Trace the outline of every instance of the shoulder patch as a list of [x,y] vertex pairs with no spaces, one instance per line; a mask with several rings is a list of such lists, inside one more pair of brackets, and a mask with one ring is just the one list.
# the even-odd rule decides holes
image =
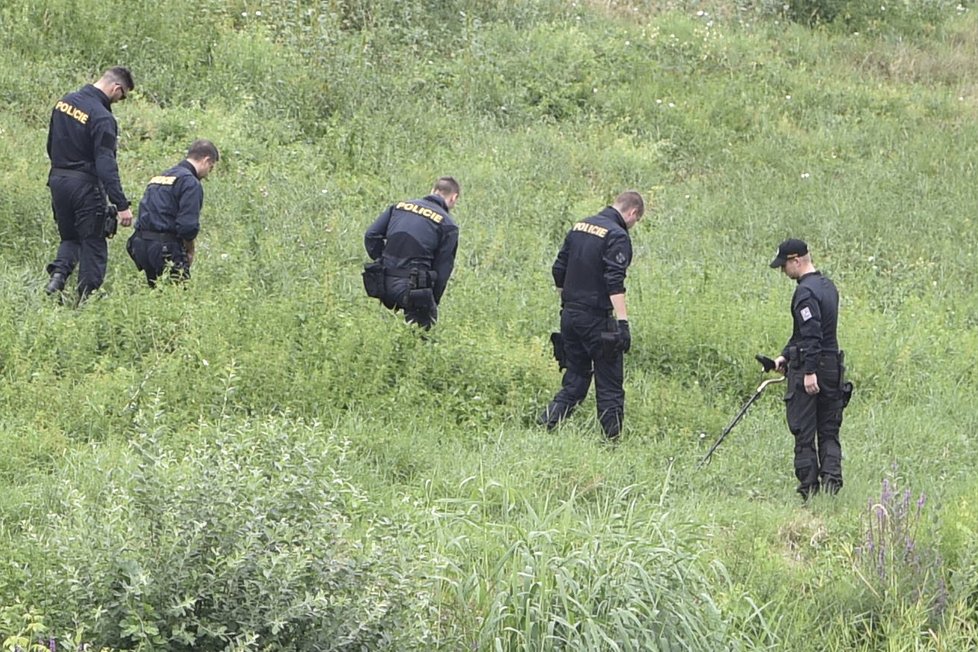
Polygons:
[[623,264],[625,263],[627,259],[624,253],[625,252],[618,252],[615,259],[619,264]]
[[803,321],[808,321],[813,317],[812,312],[810,308],[806,306],[800,310],[800,315]]

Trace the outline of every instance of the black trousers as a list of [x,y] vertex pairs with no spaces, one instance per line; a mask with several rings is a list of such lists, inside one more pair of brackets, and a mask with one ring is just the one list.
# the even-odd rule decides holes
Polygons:
[[816,373],[820,391],[817,395],[806,394],[804,386],[804,373],[800,366],[789,366],[787,377],[788,386],[785,395],[787,424],[795,439],[794,458],[794,470],[799,483],[797,491],[806,497],[818,491],[820,487],[833,493],[842,487],[842,455],[839,435],[843,418],[843,399],[841,384],[844,378],[844,369],[840,354],[831,353],[820,356]]
[[437,306],[431,288],[412,290],[410,278],[387,275],[384,280],[384,290],[381,300],[386,307],[393,310],[403,310],[405,322],[416,324],[427,330],[431,328],[437,320]]
[[59,271],[67,279],[78,266],[77,290],[80,297],[84,297],[98,289],[103,284],[107,269],[108,245],[103,233],[107,215],[105,195],[98,185],[88,181],[71,177],[51,176],[48,183],[52,198],[52,207],[60,237],[60,243],[54,260],[46,268],[49,275]]
[[177,240],[168,241],[152,240],[140,237],[136,231],[127,242],[127,251],[139,270],[144,272],[150,287],[155,287],[156,282],[169,265],[171,279],[182,280],[190,278],[190,266],[188,257],[182,243]]
[[601,333],[617,330],[617,324],[613,317],[606,314],[573,309],[565,307],[561,316],[561,333],[563,338],[566,367],[562,382],[562,387],[541,417],[541,421],[551,428],[570,415],[586,397],[593,377],[595,386],[597,415],[606,436],[611,439],[619,437],[624,413],[623,364],[623,354],[620,350],[610,351],[603,347]]

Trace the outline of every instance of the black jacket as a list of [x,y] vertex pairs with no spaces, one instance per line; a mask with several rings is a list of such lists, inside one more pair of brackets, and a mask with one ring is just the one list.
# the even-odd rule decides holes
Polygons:
[[88,84],[78,91],[68,94],[55,105],[50,120],[47,149],[53,172],[59,169],[72,170],[90,175],[101,183],[110,200],[120,211],[130,208],[130,203],[122,189],[116,160],[117,140],[117,123],[111,111],[111,100],[94,85]]
[[556,286],[562,289],[562,305],[602,311],[612,309],[609,296],[624,293],[626,272],[632,258],[632,247],[624,219],[616,209],[609,206],[596,215],[576,223],[568,233],[553,265],[552,272]]
[[184,160],[175,166],[150,180],[139,206],[138,218],[135,226],[136,230],[145,230],[172,234],[185,241],[193,240],[199,232],[200,227],[199,218],[203,203],[204,192],[194,167],[188,160]]
[[798,280],[791,304],[791,309],[793,320],[793,333],[781,354],[790,359],[790,347],[795,347],[804,352],[804,374],[816,373],[819,355],[823,353],[835,353],[839,351],[837,331],[839,304],[839,295],[834,283],[819,272],[815,271],[804,275]]
[[373,260],[382,259],[384,269],[409,270],[413,268],[434,271],[436,276],[432,289],[436,303],[440,301],[453,270],[458,246],[458,226],[451,217],[444,199],[437,195],[429,195],[421,199],[399,202],[387,208],[368,228],[363,239],[368,256]]

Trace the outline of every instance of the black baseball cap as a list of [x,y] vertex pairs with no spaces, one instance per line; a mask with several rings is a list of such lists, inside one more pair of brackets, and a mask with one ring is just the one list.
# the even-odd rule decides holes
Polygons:
[[779,246],[775,257],[770,264],[770,268],[779,268],[784,266],[787,260],[806,255],[809,253],[808,246],[804,241],[797,239],[789,239],[782,242]]

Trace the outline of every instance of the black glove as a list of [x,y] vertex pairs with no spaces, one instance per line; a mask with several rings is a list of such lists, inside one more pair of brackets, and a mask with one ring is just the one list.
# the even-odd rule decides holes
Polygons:
[[627,353],[630,349],[631,343],[631,337],[629,323],[627,320],[618,320],[619,344],[620,349],[623,353]]

